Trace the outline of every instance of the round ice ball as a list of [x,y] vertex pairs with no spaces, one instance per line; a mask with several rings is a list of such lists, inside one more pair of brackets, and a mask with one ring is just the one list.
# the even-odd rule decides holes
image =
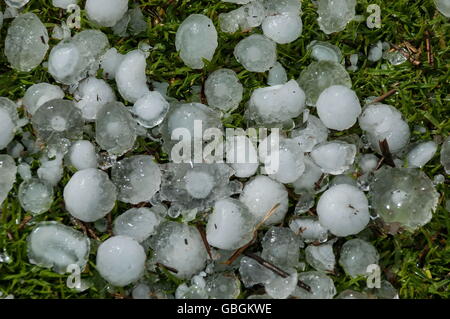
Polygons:
[[159,226],[155,235],[151,239],[151,246],[154,250],[155,260],[178,271],[174,275],[180,278],[189,278],[204,268],[207,258],[207,253],[201,237],[198,231],[195,227],[184,224],[169,221],[163,223]]
[[361,106],[358,98],[355,92],[347,87],[342,85],[335,85],[324,90],[320,95],[316,104],[317,110],[319,117],[325,126],[328,128],[341,131],[351,128],[356,123],[357,119],[361,112]]
[[372,206],[376,213],[380,215],[384,222],[390,224],[395,223],[406,229],[413,231],[426,224],[430,221],[439,201],[439,195],[429,177],[422,170],[411,168],[387,168],[376,171],[374,180],[371,184],[370,191],[370,197]]
[[169,104],[163,96],[157,91],[153,91],[145,94],[137,100],[132,109],[132,111],[135,115],[138,123],[146,128],[152,128],[158,125],[162,122],[166,115],[169,109]]
[[290,43],[294,41],[301,35],[303,26],[302,21],[298,13],[287,13],[271,16],[265,18],[262,24],[262,28],[265,36],[280,44],[285,44]]
[[100,245],[97,252],[96,263],[97,269],[102,277],[115,286],[122,287],[127,285],[139,279],[144,271],[146,256],[144,249],[138,242],[131,238],[126,236],[113,236]]
[[212,73],[205,82],[205,93],[209,106],[214,107],[226,112],[238,107],[243,95],[243,87],[234,71],[229,69],[219,69]]
[[356,238],[348,241],[343,245],[340,256],[339,263],[344,269],[346,273],[353,277],[356,277],[362,275],[368,275],[368,266],[374,264],[378,264],[379,260],[379,255],[375,247],[371,244],[363,240]]
[[24,210],[33,214],[34,215],[38,215],[48,211],[53,203],[53,189],[47,182],[35,178],[28,180],[22,182],[19,188],[19,192],[18,197],[21,205]]
[[230,250],[238,249],[248,243],[253,237],[253,233],[256,222],[254,216],[250,213],[245,205],[236,199],[226,198],[215,202],[213,213],[209,216],[206,231],[208,243],[213,246],[221,249]]
[[266,224],[275,224],[281,222],[285,217],[288,207],[288,194],[284,186],[280,183],[266,176],[261,176],[256,176],[256,177],[246,184],[240,196],[240,201],[244,203],[249,209],[249,210],[255,217],[258,221],[262,221],[267,214],[278,204],[279,204],[272,216],[266,221]]
[[410,137],[410,130],[408,125],[402,118],[402,114],[395,108],[389,105],[377,103],[364,107],[363,111],[358,120],[362,130],[367,132],[368,139],[371,145],[374,150],[381,153],[379,143],[384,140],[388,141],[389,148],[392,153],[397,153],[403,149],[408,144]]
[[90,168],[76,172],[64,188],[64,199],[66,208],[72,216],[86,222],[93,222],[103,217],[113,209],[117,195],[116,188],[105,172],[94,168]]
[[186,65],[194,69],[202,69],[204,65],[203,59],[211,61],[218,45],[218,37],[217,32],[213,23],[207,16],[200,14],[192,14],[182,22],[177,31],[176,36],[176,40],[175,42],[177,51],[180,52],[180,57]]
[[337,236],[342,237],[359,233],[361,231],[366,227],[370,219],[368,205],[368,201],[364,193],[356,187],[348,184],[339,184],[328,189],[321,197],[317,205],[317,211],[320,223],[332,233]]
[[89,168],[96,168],[98,164],[97,156],[94,145],[89,141],[85,140],[77,141],[71,145],[68,155],[68,159],[71,165],[73,165],[77,170],[81,170]]
[[112,27],[124,16],[128,9],[128,0],[87,0],[86,2],[85,9],[87,13],[89,19],[94,22],[103,27]]
[[234,54],[239,63],[243,65],[245,69],[251,72],[265,72],[275,65],[276,61],[276,43],[263,35],[257,34],[253,34],[239,42],[235,47]]

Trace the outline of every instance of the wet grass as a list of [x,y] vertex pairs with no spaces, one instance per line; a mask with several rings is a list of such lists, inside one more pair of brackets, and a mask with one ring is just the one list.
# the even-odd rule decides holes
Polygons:
[[[449,41],[450,21],[436,11],[432,0],[383,0],[358,0],[357,13],[367,17],[366,8],[369,3],[379,4],[382,11],[382,28],[369,30],[364,22],[353,22],[342,32],[328,36],[318,29],[316,9],[310,0],[305,0],[303,4],[303,34],[296,42],[278,46],[279,61],[286,67],[290,78],[297,78],[302,70],[312,61],[305,48],[311,40],[323,40],[338,45],[346,58],[355,53],[360,55],[359,70],[351,74],[355,89],[361,100],[371,96],[379,96],[394,88],[398,91],[385,101],[399,109],[404,115],[413,131],[413,141],[434,139],[439,142],[450,133],[450,92],[450,54]],[[154,47],[148,60],[147,73],[153,80],[170,82],[169,94],[175,98],[189,100],[199,98],[192,91],[192,86],[201,86],[208,73],[222,66],[235,70],[245,87],[245,102],[254,88],[265,86],[267,74],[247,73],[233,57],[233,50],[238,41],[249,34],[239,32],[232,35],[219,33],[219,46],[213,59],[204,70],[194,71],[184,65],[175,50],[174,42],[176,30],[183,19],[193,13],[202,13],[212,18],[216,25],[219,13],[229,11],[237,6],[214,0],[142,0],[138,2],[148,20],[148,31],[142,35],[126,38],[119,38],[106,29],[111,44],[123,54],[135,48],[140,41],[146,41]],[[450,227],[449,213],[445,208],[446,197],[449,193],[447,176],[446,182],[437,187],[441,195],[438,208],[431,222],[414,233],[406,232],[396,236],[382,235],[370,228],[364,234],[377,248],[380,253],[383,278],[389,280],[399,291],[401,298],[450,298],[450,247],[447,240]],[[55,191],[56,200],[49,212],[34,219],[29,224],[19,227],[21,222],[27,215],[21,208],[17,198],[19,180],[3,205],[0,217],[0,253],[6,253],[12,260],[8,263],[0,263],[0,291],[4,294],[12,294],[17,298],[103,298],[120,297],[125,289],[110,291],[95,269],[95,249],[99,242],[94,241],[90,262],[82,277],[92,279],[93,287],[81,293],[67,288],[66,277],[35,266],[29,263],[26,254],[26,239],[34,223],[46,220],[54,220],[71,223],[62,201],[62,190],[71,173],[67,172]],[[9,68],[5,56],[0,54],[0,95],[16,100],[20,99],[31,84],[53,80],[42,66],[29,73],[18,73]],[[422,51],[418,66],[408,62],[398,66],[391,66],[385,61],[371,63],[366,58],[369,46],[380,40],[399,45],[406,41]],[[50,30],[68,16],[64,12],[51,6],[49,0],[32,1],[24,10],[36,12]],[[347,288],[362,289],[366,286],[363,278],[352,279],[346,276],[338,266],[333,278],[339,292]],[[155,154],[162,162],[167,158],[156,143],[140,139],[134,152]],[[162,278],[159,282],[170,293],[179,281],[162,270],[157,270],[157,274],[149,274],[149,279]],[[445,174],[437,155],[423,169],[431,178],[437,174]],[[244,103],[224,124],[231,127],[244,125],[243,117]],[[435,65],[428,64],[426,50],[426,31],[431,33],[431,42]],[[8,20],[0,32],[0,49],[2,53]],[[118,204],[112,213],[113,217],[127,209],[128,205]],[[83,12],[82,29],[92,27]],[[109,236],[96,232],[101,240]],[[425,132],[417,130],[418,126],[425,128]],[[38,167],[38,157],[32,167]],[[32,131],[28,125],[24,130]],[[52,46],[58,42],[52,39]],[[242,297],[250,292],[244,291]],[[258,29],[251,32],[262,32]]]

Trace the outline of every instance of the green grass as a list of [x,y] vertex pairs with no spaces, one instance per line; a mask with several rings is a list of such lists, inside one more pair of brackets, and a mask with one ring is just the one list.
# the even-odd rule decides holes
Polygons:
[[[382,29],[368,29],[364,23],[353,22],[342,32],[328,36],[319,30],[316,20],[317,16],[315,8],[310,0],[305,0],[303,4],[303,34],[296,42],[285,45],[278,45],[279,61],[286,67],[290,78],[297,78],[301,71],[312,61],[305,49],[311,40],[325,40],[339,46],[347,60],[350,54],[360,53],[359,71],[350,74],[356,91],[361,101],[370,96],[379,96],[395,87],[399,91],[385,101],[400,110],[412,128],[418,125],[427,128],[425,133],[413,132],[413,141],[434,139],[438,141],[449,134],[450,94],[450,56],[449,41],[450,21],[436,11],[432,0],[371,0],[358,0],[357,14],[368,16],[365,9],[369,3],[379,4],[382,11]],[[237,6],[214,0],[140,0],[139,4],[148,20],[148,33],[128,38],[118,38],[105,28],[111,43],[123,54],[135,48],[142,39],[154,47],[148,60],[147,73],[153,80],[170,82],[169,94],[177,99],[193,100],[197,98],[191,91],[192,85],[201,85],[209,72],[221,67],[234,68],[245,87],[245,102],[254,88],[265,86],[267,74],[247,73],[233,57],[233,47],[248,34],[240,33],[230,35],[219,33],[219,45],[214,58],[204,70],[194,71],[184,65],[176,52],[174,44],[176,30],[181,22],[192,13],[202,13],[212,18],[216,25],[219,13],[229,11]],[[445,210],[445,199],[449,195],[448,180],[437,187],[441,195],[439,207],[430,223],[414,233],[406,232],[396,236],[380,235],[371,228],[366,233],[367,238],[376,246],[381,255],[381,265],[384,278],[388,279],[399,291],[401,298],[450,298],[450,247],[447,240],[450,227],[449,212]],[[56,220],[71,224],[62,200],[62,189],[72,173],[67,171],[56,190],[56,200],[49,212],[34,219],[20,230],[18,226],[26,215],[17,200],[19,180],[3,205],[0,217],[0,254],[4,250],[13,260],[9,263],[0,263],[0,291],[4,294],[13,294],[17,298],[109,298],[113,297],[95,269],[95,247],[99,244],[94,241],[90,261],[82,278],[92,278],[95,287],[81,293],[66,288],[66,277],[32,265],[28,261],[26,250],[26,239],[35,221]],[[370,63],[366,57],[369,46],[379,40],[398,44],[407,41],[424,52],[420,58],[421,64],[417,67],[408,62],[396,67],[390,66],[382,67],[386,62]],[[0,95],[16,100],[23,96],[27,86],[44,81],[54,82],[44,68],[40,67],[29,73],[19,73],[9,68],[5,56],[0,54]],[[50,0],[34,0],[24,10],[36,12],[50,30],[67,15],[50,5]],[[338,291],[350,288],[364,288],[364,279],[352,280],[338,267],[334,280]],[[158,145],[147,140],[139,140],[135,153],[151,152],[164,162],[167,158]],[[177,283],[176,279],[159,270],[157,274],[149,274],[150,279],[162,278],[159,283],[172,292]],[[423,169],[430,177],[444,173],[437,154]],[[428,29],[432,35],[431,41],[435,62],[434,67],[428,64],[425,49],[425,33]],[[226,126],[243,126],[243,104],[226,122]],[[2,53],[8,20],[0,32],[0,49]],[[119,203],[113,212],[113,218],[129,207]],[[92,27],[83,12],[82,29]],[[97,233],[103,241],[109,235]],[[36,157],[34,168],[39,164]],[[53,39],[51,45],[58,43]],[[262,32],[257,29],[252,32]]]

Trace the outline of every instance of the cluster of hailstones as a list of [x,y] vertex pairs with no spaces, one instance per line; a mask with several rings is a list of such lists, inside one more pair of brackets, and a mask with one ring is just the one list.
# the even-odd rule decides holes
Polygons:
[[[124,155],[133,149],[138,137],[161,141],[164,150],[169,153],[175,142],[170,138],[176,128],[193,129],[193,120],[202,120],[203,128],[222,128],[221,119],[235,110],[242,101],[243,87],[234,71],[224,68],[211,73],[205,83],[207,105],[176,100],[166,95],[167,83],[151,82],[154,89],[150,91],[145,71],[149,48],[139,48],[124,55],[111,47],[105,34],[98,30],[85,30],[72,35],[62,30],[63,39],[50,50],[47,63],[48,71],[58,85],[39,83],[32,85],[18,104],[0,97],[0,149],[8,154],[0,155],[0,204],[5,201],[19,174],[22,181],[17,192],[22,209],[33,216],[47,213],[54,200],[54,189],[60,182],[65,170],[72,175],[62,191],[65,209],[72,219],[88,223],[99,232],[107,232],[107,216],[119,200],[133,207],[114,218],[110,238],[99,244],[96,254],[96,269],[111,286],[131,285],[134,298],[167,297],[160,281],[150,282],[143,276],[159,267],[186,281],[176,289],[175,298],[236,298],[242,286],[264,285],[266,294],[249,298],[333,298],[337,292],[330,276],[336,266],[334,244],[338,237],[357,236],[345,242],[340,250],[338,262],[347,274],[354,277],[367,275],[367,266],[380,262],[377,249],[358,235],[372,223],[381,222],[391,232],[402,230],[413,231],[429,222],[440,197],[434,187],[445,177],[439,174],[433,183],[420,168],[433,158],[439,146],[435,141],[410,143],[410,128],[396,107],[368,100],[362,108],[345,67],[338,47],[317,40],[309,46],[315,61],[305,68],[297,81],[288,79],[285,69],[277,60],[276,45],[296,41],[302,30],[300,1],[294,0],[227,0],[244,5],[219,17],[221,30],[229,33],[262,26],[263,34],[252,33],[237,44],[234,53],[236,59],[250,72],[268,72],[268,86],[253,90],[245,114],[250,126],[284,128],[278,147],[269,151],[279,155],[280,169],[267,175],[262,173],[261,166],[269,160],[268,142],[256,145],[243,135],[234,137],[235,148],[227,148],[226,159],[243,152],[257,161],[247,163],[177,164],[172,162],[160,165],[149,155]],[[65,274],[69,265],[75,264],[84,270],[91,250],[90,239],[80,231],[56,221],[38,222],[28,237],[28,255],[31,263]],[[13,69],[26,72],[41,64],[49,49],[47,29],[34,13],[20,13],[18,9],[29,1],[6,0],[9,19],[13,18],[5,40],[5,54]],[[185,64],[194,69],[203,68],[203,59],[211,60],[219,43],[214,23],[204,15],[192,14],[179,27],[175,39],[176,48]],[[85,11],[93,24],[131,34],[144,30],[145,20],[139,8],[129,9],[127,0],[86,0]],[[355,0],[337,1],[319,0],[318,7],[320,29],[327,33],[341,31],[355,15]],[[393,298],[398,294],[388,281],[382,281],[381,288],[359,292],[351,290],[340,292],[339,298]],[[265,229],[260,251],[232,258],[236,250],[252,243],[257,229]],[[448,137],[440,147],[440,158],[447,175],[450,171],[450,141]],[[358,123],[364,136],[338,134],[339,138],[329,139],[329,131],[344,132]],[[298,204],[288,216],[288,187],[294,190]],[[391,166],[379,165],[386,143],[392,155]],[[55,6],[64,8],[78,0],[52,0]],[[120,102],[108,81],[115,81],[119,94],[130,106]],[[202,220],[206,222],[204,234],[193,224]],[[34,134],[22,130],[30,118]],[[30,166],[37,157],[41,164],[35,173]],[[267,261],[280,271],[274,272],[260,261]],[[27,117],[19,118],[18,107],[23,107]],[[80,290],[88,288],[90,283],[83,279]],[[94,77],[101,68],[105,79]]]

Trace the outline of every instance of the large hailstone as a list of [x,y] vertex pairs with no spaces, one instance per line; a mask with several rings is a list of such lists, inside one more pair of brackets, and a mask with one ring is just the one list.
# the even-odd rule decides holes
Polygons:
[[84,140],[79,140],[72,144],[67,155],[67,159],[70,165],[74,166],[77,170],[81,170],[89,168],[97,168],[98,164],[98,160],[96,151],[94,145],[90,141]]
[[378,103],[369,105],[364,108],[363,112],[359,118],[359,124],[362,130],[366,131],[372,148],[379,153],[381,152],[379,144],[382,141],[386,139],[388,143],[391,152],[396,153],[400,151],[408,144],[410,137],[410,130],[408,125],[402,118],[402,114],[392,106]]
[[291,131],[291,138],[296,141],[299,145],[303,152],[311,152],[316,145],[327,141],[329,132],[327,127],[323,123],[320,119],[313,115],[308,115],[306,122],[301,126]]
[[303,289],[304,288],[297,287],[292,295],[301,299],[332,299],[336,293],[336,289],[334,285],[333,280],[322,272],[316,271],[311,271],[307,272],[303,272],[298,274],[298,280],[300,280],[306,284],[311,288],[311,293]]
[[450,18],[450,1],[448,0],[434,0],[434,2],[438,11],[442,13],[445,17]]
[[82,113],[84,119],[89,120],[95,120],[98,112],[101,107],[107,103],[115,101],[116,97],[114,92],[110,85],[106,81],[93,77],[89,77],[81,82],[74,94],[74,97],[76,101],[76,107],[80,109]]
[[131,237],[135,240],[140,243],[146,240],[150,236],[156,232],[156,228],[159,224],[161,220],[157,214],[148,208],[143,207],[141,208],[132,208],[120,215],[114,220],[113,231],[114,235],[119,235]]
[[326,243],[321,245],[309,245],[305,250],[305,258],[308,264],[314,268],[319,271],[329,272],[333,272],[335,265],[336,261],[335,256],[333,250],[333,245],[330,243]]
[[15,18],[8,30],[7,36],[5,40],[5,54],[12,67],[22,72],[28,72],[40,65],[44,58],[49,48],[48,42],[49,40],[48,33],[44,25],[35,14],[30,12],[28,13],[22,14]]
[[201,209],[210,207],[216,200],[233,195],[239,191],[239,183],[228,181],[234,173],[233,169],[227,165],[222,163],[206,164],[205,163],[199,164],[170,163],[162,166],[162,180],[160,194],[162,199],[172,202],[172,206],[182,209]]
[[388,224],[397,224],[405,229],[413,231],[426,224],[430,221],[438,203],[439,195],[432,182],[425,173],[417,169],[395,168],[378,170],[370,189],[370,197],[372,206],[375,212]]
[[261,257],[268,261],[285,269],[287,269],[298,266],[300,254],[300,248],[303,244],[291,229],[284,227],[278,227],[272,226],[265,234],[261,242],[262,250]]
[[342,62],[342,55],[341,51],[338,47],[327,42],[313,40],[307,47],[308,50],[311,51],[311,56],[317,61],[330,61],[338,63]]
[[301,18],[298,13],[293,13],[289,12],[276,15],[270,15],[265,18],[262,24],[262,29],[265,36],[280,44],[285,44],[290,43],[294,41],[301,35],[303,26]]
[[216,201],[212,214],[208,218],[206,229],[206,234],[208,242],[211,245],[218,248],[228,250],[234,250],[239,248],[251,241],[256,223],[255,217],[250,213],[245,205],[236,199],[226,198]]
[[186,65],[194,69],[202,69],[204,66],[203,58],[211,62],[218,44],[218,39],[217,32],[211,19],[201,14],[192,14],[182,22],[177,31],[176,36],[176,42],[175,42],[177,51],[180,52],[180,57]]
[[351,128],[356,122],[358,117],[361,113],[361,106],[358,98],[355,92],[347,87],[342,85],[335,85],[324,90],[320,95],[317,101],[316,106],[319,117],[325,126],[331,129],[342,131]]
[[109,41],[105,34],[98,30],[84,30],[67,39],[60,42],[51,50],[48,61],[48,66],[49,72],[57,82],[68,85],[72,85],[77,83],[89,74],[95,74],[98,68],[98,63],[101,56],[106,52],[109,47]]
[[257,218],[258,222],[262,221],[267,214],[278,204],[279,204],[272,216],[266,220],[265,224],[268,225],[282,222],[287,212],[288,206],[288,195],[287,191],[283,185],[266,176],[261,176],[261,175],[254,178],[246,184],[240,196],[240,201],[248,207],[250,212]]
[[0,207],[3,202],[7,197],[9,192],[12,188],[14,184],[16,179],[17,169],[14,159],[10,156],[1,154],[0,157]]
[[64,200],[66,208],[72,216],[86,222],[93,222],[103,217],[111,211],[115,205],[117,194],[116,187],[109,179],[108,175],[102,171],[94,168],[90,168],[76,172],[71,178],[64,189]]
[[149,92],[149,89],[147,85],[146,68],[146,55],[140,50],[135,50],[128,53],[122,58],[120,63],[115,71],[115,78],[119,92],[124,99],[132,103],[134,103],[145,94]]
[[341,85],[351,88],[352,82],[350,77],[344,66],[336,62],[328,61],[318,61],[312,63],[302,71],[298,80],[300,87],[305,91],[306,97],[306,104],[310,106],[315,106],[318,99],[321,93],[330,86]]
[[366,227],[370,219],[367,199],[363,192],[358,189],[357,187],[346,184],[340,184],[330,188],[321,196],[317,205],[317,215],[318,213],[320,223],[325,227],[329,229],[331,233],[337,236],[342,237],[359,233],[361,231]]
[[131,111],[136,117],[137,122],[142,126],[146,128],[152,128],[160,124],[164,119],[169,110],[170,103],[163,97],[160,93],[156,91],[152,91],[145,94],[139,98],[133,106]]
[[87,0],[85,5],[85,9],[90,20],[103,27],[112,27],[124,16],[128,9],[128,0]]
[[347,241],[343,246],[340,255],[339,263],[344,269],[347,274],[353,277],[364,275],[368,275],[368,266],[374,264],[378,265],[379,259],[379,255],[375,247],[371,244],[363,240],[357,238]]
[[[188,103],[184,104],[172,104],[166,117],[162,125],[161,130],[162,136],[164,141],[163,148],[168,154],[171,154],[174,145],[179,143],[178,139],[180,138],[179,134],[175,134],[179,130],[186,130],[189,132],[191,145],[189,146],[194,146],[195,141],[199,142],[203,136],[205,131],[210,128],[215,128],[222,129],[222,124],[218,112],[213,111],[211,108],[199,103]],[[201,121],[197,124],[201,124],[202,131],[198,132],[194,132],[196,121]],[[190,141],[183,140],[183,142],[188,142]]]
[[37,109],[32,118],[32,124],[38,136],[42,139],[49,145],[58,145],[64,142],[62,140],[76,140],[81,138],[83,133],[84,120],[82,118],[80,110],[76,108],[74,102],[69,100],[56,99],[46,102]]
[[437,150],[437,144],[433,141],[427,141],[429,142],[424,142],[417,145],[408,153],[407,157],[408,167],[416,167],[420,168],[422,167],[433,158]]
[[161,172],[153,157],[145,155],[137,155],[122,159],[115,164],[112,169],[111,175],[111,179],[118,189],[118,199],[123,202],[134,204],[149,201],[158,190],[159,192],[161,181]]
[[42,222],[37,224],[28,237],[28,257],[31,263],[42,267],[51,268],[55,271],[62,274],[66,273],[68,265],[76,264],[83,270],[88,260],[90,246],[90,242],[86,235],[69,227],[57,222]]
[[214,107],[222,111],[227,112],[237,108],[242,100],[243,94],[243,87],[234,71],[229,69],[219,69],[210,74],[205,83],[205,93],[209,106]]
[[47,83],[39,83],[33,85],[28,88],[23,99],[23,103],[26,109],[29,114],[33,115],[40,106],[49,101],[56,99],[63,99],[65,95],[62,89],[58,86]]
[[145,266],[146,255],[143,247],[138,242],[131,238],[126,236],[113,236],[101,244],[98,249],[96,259],[96,267],[102,277],[115,286],[122,287],[138,280],[143,275]]
[[346,143],[342,141],[334,141],[332,142],[326,142],[319,144],[315,146],[310,154],[314,162],[321,168],[324,173],[335,175],[339,175],[343,173],[350,168],[354,161],[356,153],[356,145]]
[[256,148],[254,144],[248,137],[242,135],[238,135],[227,139],[225,147],[226,153],[226,161],[235,171],[235,177],[246,178],[252,176],[256,173],[259,165],[258,160],[258,156]]
[[245,69],[251,72],[265,72],[275,65],[277,57],[276,50],[276,43],[263,35],[257,34],[253,34],[242,40],[237,44],[234,50],[234,55],[239,63],[241,63]]
[[300,115],[305,106],[305,93],[294,79],[285,84],[256,89],[252,94],[249,104],[248,110],[250,118],[261,124],[273,124],[284,123]]
[[180,278],[189,278],[203,269],[207,259],[207,253],[205,246],[199,233],[195,227],[175,222],[167,221],[160,225],[157,230],[156,234],[151,237],[151,246],[154,251],[155,261],[172,268],[178,270],[174,275]]
[[8,99],[9,98],[0,97],[0,150],[6,148],[10,142],[14,139],[15,131],[17,127],[17,123],[19,119],[17,111],[17,107],[15,103]]
[[38,215],[48,211],[53,203],[53,188],[46,182],[42,180],[38,179],[30,179],[22,182],[19,188],[18,198],[21,205],[24,210],[34,215]]
[[269,135],[266,139],[261,142],[259,146],[259,159],[265,166],[266,173],[272,178],[281,183],[285,184],[294,182],[305,172],[304,153],[296,141],[292,139],[280,138],[277,146],[275,142],[274,143],[273,135]]
[[122,155],[131,149],[134,145],[137,136],[136,133],[136,125],[130,113],[121,102],[111,102],[104,105],[97,114],[96,125],[96,141],[102,149],[106,150],[110,154],[119,156]]
[[356,0],[318,0],[318,15],[319,13],[318,21],[320,29],[327,34],[338,32],[344,30],[346,26],[349,22],[355,18],[356,10]]

